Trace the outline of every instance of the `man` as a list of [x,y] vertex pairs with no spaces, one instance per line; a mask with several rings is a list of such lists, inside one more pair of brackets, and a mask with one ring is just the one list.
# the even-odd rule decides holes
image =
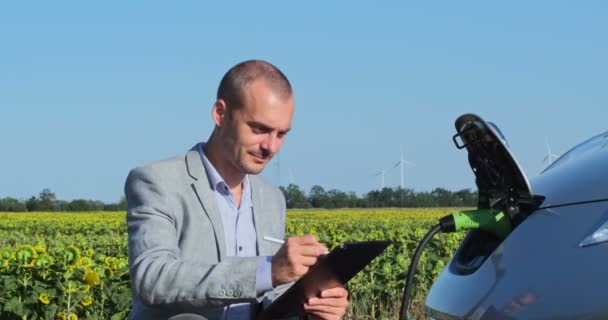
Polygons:
[[[134,303],[129,319],[185,319],[185,314],[195,314],[210,320],[221,319],[254,319],[260,308],[277,297],[284,288],[303,275],[326,250],[313,236],[291,237],[282,245],[263,240],[265,236],[284,239],[285,221],[285,200],[280,191],[257,176],[279,150],[291,125],[294,108],[294,101],[290,83],[280,70],[265,61],[251,60],[238,64],[229,70],[221,81],[212,111],[215,127],[207,142],[198,144],[184,155],[140,167],[131,171],[126,182],[125,189],[128,205],[127,219],[130,271]],[[322,291],[319,297],[310,299],[302,306],[307,313],[326,320],[340,319],[348,306],[346,289],[340,287]]]

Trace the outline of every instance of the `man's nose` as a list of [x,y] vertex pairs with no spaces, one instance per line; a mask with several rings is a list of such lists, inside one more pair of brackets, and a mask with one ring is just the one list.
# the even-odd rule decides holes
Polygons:
[[261,147],[266,150],[270,151],[270,153],[274,154],[278,152],[280,148],[281,144],[280,140],[276,135],[271,133],[267,135],[267,136],[263,142]]

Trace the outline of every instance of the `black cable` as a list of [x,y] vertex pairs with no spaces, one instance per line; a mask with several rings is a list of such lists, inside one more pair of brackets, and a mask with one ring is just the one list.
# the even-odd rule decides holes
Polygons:
[[415,270],[423,250],[426,246],[433,236],[441,231],[441,226],[438,224],[433,227],[424,237],[419,244],[415,252],[409,267],[401,307],[399,320],[405,320],[407,315],[407,311],[409,306],[409,297],[414,277]]

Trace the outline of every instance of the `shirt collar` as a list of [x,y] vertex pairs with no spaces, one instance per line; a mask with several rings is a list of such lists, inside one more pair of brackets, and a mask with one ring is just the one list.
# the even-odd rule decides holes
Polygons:
[[[227,184],[221,176],[207,157],[204,151],[204,143],[200,143],[198,149],[200,155],[210,183],[212,189],[225,195],[230,194],[230,189]],[[250,183],[249,176],[250,175],[246,174],[242,182],[243,186],[242,199],[250,199]]]

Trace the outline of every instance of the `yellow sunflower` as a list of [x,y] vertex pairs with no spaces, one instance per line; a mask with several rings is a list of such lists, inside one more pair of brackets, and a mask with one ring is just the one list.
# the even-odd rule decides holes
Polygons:
[[92,259],[88,257],[84,256],[79,259],[77,265],[81,267],[86,267],[84,268],[91,266],[93,263]]
[[12,259],[15,257],[14,253],[11,249],[7,248],[3,248],[1,252],[1,256],[2,258],[7,260]]
[[64,256],[65,260],[71,265],[75,265],[79,260],[81,255],[80,250],[80,249],[72,245],[70,245],[65,249]]
[[42,254],[37,258],[35,263],[36,267],[41,268],[47,269],[48,268],[52,265],[54,264],[54,262],[53,258],[49,255],[45,253],[43,254]]
[[39,254],[47,253],[46,252],[46,246],[44,244],[40,243],[38,243],[35,247],[34,245],[34,250]]
[[16,256],[17,260],[24,264],[28,263],[36,257],[36,252],[32,246],[28,245],[21,245],[16,251]]
[[50,303],[50,300],[47,294],[45,293],[40,293],[38,300],[44,304],[47,305]]
[[72,312],[70,312],[67,317],[67,320],[78,320],[78,318],[76,314]]
[[86,256],[91,257],[93,256],[95,252],[94,249],[90,248],[86,250],[85,253]]
[[81,300],[81,304],[86,307],[92,304],[93,300],[93,297],[91,295],[87,295]]
[[66,318],[64,314],[65,313],[60,312],[58,314],[57,312],[55,319],[58,320],[66,320]]
[[112,278],[114,274],[114,271],[109,267],[105,267],[103,271],[103,273],[104,277],[108,278]]
[[31,260],[29,263],[25,263],[24,266],[28,268],[31,268],[35,266],[36,262],[37,259],[35,259]]
[[84,281],[88,284],[92,286],[93,285],[98,285],[100,281],[100,278],[98,273],[94,270],[90,270],[86,272],[83,278]]

